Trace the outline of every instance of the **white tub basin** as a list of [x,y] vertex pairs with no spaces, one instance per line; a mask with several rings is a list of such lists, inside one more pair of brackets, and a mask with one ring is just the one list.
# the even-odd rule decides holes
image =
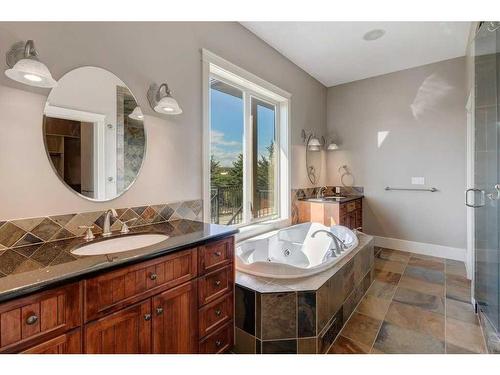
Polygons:
[[139,249],[148,246],[161,242],[169,238],[167,235],[157,234],[143,234],[139,235],[131,235],[109,239],[97,242],[89,243],[81,246],[72,251],[73,254],[81,256],[85,256],[109,254],[122,252]]
[[[240,271],[258,276],[274,278],[298,278],[312,275],[323,271],[332,266],[358,246],[358,239],[355,233],[346,227],[340,226],[327,227],[318,223],[303,223],[255,237],[239,243],[236,248],[236,267]],[[312,238],[312,234],[319,230],[325,230],[333,234],[345,243],[345,248],[339,255],[333,256],[331,250],[337,247],[332,238],[324,232],[319,232]]]

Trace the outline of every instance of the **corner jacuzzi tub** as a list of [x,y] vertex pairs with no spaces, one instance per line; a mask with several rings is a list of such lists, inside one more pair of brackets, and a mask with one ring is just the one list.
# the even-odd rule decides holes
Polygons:
[[[236,267],[239,271],[258,276],[273,278],[299,278],[312,275],[323,271],[331,267],[345,256],[358,245],[358,239],[355,233],[346,227],[340,226],[327,227],[318,223],[303,223],[255,237],[239,243],[236,248]],[[341,254],[335,257],[331,257],[331,249],[336,246],[332,238],[324,232],[319,232],[312,238],[312,234],[319,230],[326,230],[337,236],[347,247]]]

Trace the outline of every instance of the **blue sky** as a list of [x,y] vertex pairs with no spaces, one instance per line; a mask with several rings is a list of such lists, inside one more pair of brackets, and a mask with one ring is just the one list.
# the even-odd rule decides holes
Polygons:
[[[242,151],[243,133],[243,99],[211,89],[211,141],[212,153],[217,161],[220,161],[222,166],[232,166],[232,163]],[[258,144],[258,153],[267,156],[267,152],[266,147],[269,146],[274,139],[274,111],[267,108],[259,106],[257,115],[259,121]]]

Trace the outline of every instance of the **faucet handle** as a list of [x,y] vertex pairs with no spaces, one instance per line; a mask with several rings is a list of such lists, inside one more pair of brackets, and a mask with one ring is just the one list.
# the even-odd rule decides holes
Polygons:
[[77,228],[82,229],[86,229],[85,235],[83,236],[84,240],[89,241],[94,239],[95,237],[92,231],[92,230],[94,227],[94,225],[86,226],[87,225],[82,225]]
[[123,222],[122,223],[122,227],[120,231],[121,234],[126,234],[130,232],[130,230],[127,224],[127,223],[132,222],[137,220],[137,218],[132,218]]

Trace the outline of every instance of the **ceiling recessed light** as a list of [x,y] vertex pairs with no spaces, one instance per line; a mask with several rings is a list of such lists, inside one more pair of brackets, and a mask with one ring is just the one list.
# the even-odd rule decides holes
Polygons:
[[380,38],[385,34],[385,30],[379,29],[375,29],[367,32],[363,35],[363,39],[366,41],[372,41],[376,40]]

